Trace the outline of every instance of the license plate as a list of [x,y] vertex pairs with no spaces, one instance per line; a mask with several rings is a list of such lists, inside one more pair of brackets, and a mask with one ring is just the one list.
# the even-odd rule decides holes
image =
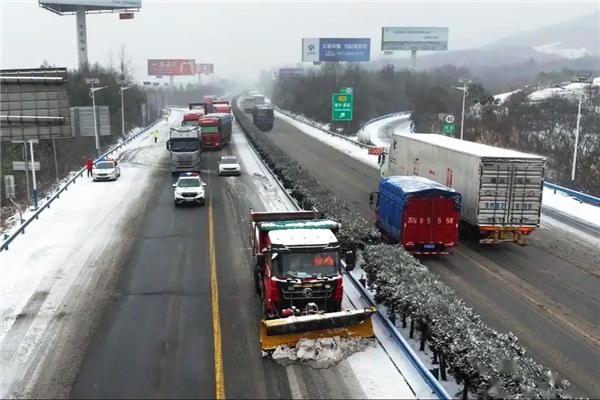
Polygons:
[[424,247],[424,249],[428,250],[432,250],[435,249],[435,245],[433,244],[425,244]]

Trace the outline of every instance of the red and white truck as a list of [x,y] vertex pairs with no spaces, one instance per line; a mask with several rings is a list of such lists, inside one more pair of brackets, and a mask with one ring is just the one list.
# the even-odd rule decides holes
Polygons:
[[208,114],[200,118],[199,123],[200,127],[202,148],[212,148],[219,149],[228,144],[231,139],[233,118],[231,114],[223,113],[211,113],[213,114]]
[[264,318],[260,325],[260,338],[262,350],[269,351],[280,345],[294,346],[300,338],[316,338],[340,336],[375,337],[370,316],[376,310],[370,309],[342,310],[343,288],[342,266],[340,258],[340,246],[335,234],[341,226],[335,221],[318,219],[320,214],[316,211],[269,212],[252,212],[250,217],[252,232],[253,265],[256,290],[262,297]]

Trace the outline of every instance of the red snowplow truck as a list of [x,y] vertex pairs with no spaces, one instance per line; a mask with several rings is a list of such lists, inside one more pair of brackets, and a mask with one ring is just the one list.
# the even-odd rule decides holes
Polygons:
[[211,113],[200,118],[199,122],[201,134],[202,148],[206,149],[210,148],[219,149],[228,144],[231,139],[233,118],[230,114],[222,113]]
[[371,319],[372,309],[342,311],[343,282],[340,258],[340,245],[335,235],[340,226],[336,221],[318,219],[318,211],[279,212],[251,212],[253,259],[255,286],[263,301],[264,319],[261,323],[260,332],[261,348],[266,351],[271,350],[280,345],[294,345],[299,339],[340,336],[374,337]]

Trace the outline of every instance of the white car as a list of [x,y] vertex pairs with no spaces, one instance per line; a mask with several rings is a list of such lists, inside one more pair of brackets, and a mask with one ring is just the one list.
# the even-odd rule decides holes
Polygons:
[[174,190],[174,200],[175,206],[183,204],[195,204],[204,205],[205,201],[205,191],[206,183],[202,181],[202,180],[198,173],[192,172],[188,172],[186,173],[182,173],[175,184],[173,184]]
[[218,175],[241,175],[241,168],[236,156],[222,156],[218,163]]
[[120,168],[117,162],[113,160],[97,161],[92,170],[93,181],[104,180],[115,180],[119,178],[121,173]]

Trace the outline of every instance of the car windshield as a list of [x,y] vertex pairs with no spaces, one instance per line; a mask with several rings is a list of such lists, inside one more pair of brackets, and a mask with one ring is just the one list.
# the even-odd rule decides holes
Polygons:
[[99,169],[110,169],[114,168],[114,163],[112,162],[108,162],[104,161],[106,162],[100,162],[96,163],[96,168]]
[[339,269],[338,256],[337,252],[304,252],[300,253],[294,253],[276,254],[275,258],[278,268],[278,272],[281,277],[303,278],[316,277],[332,276],[336,275]]
[[180,187],[197,187],[201,185],[201,183],[200,179],[192,178],[187,178],[183,179],[179,179],[178,184],[176,184]]
[[238,164],[238,160],[235,158],[224,158],[219,162],[222,164]]
[[195,139],[171,139],[170,150],[174,152],[190,152],[197,151],[200,145],[199,140]]

